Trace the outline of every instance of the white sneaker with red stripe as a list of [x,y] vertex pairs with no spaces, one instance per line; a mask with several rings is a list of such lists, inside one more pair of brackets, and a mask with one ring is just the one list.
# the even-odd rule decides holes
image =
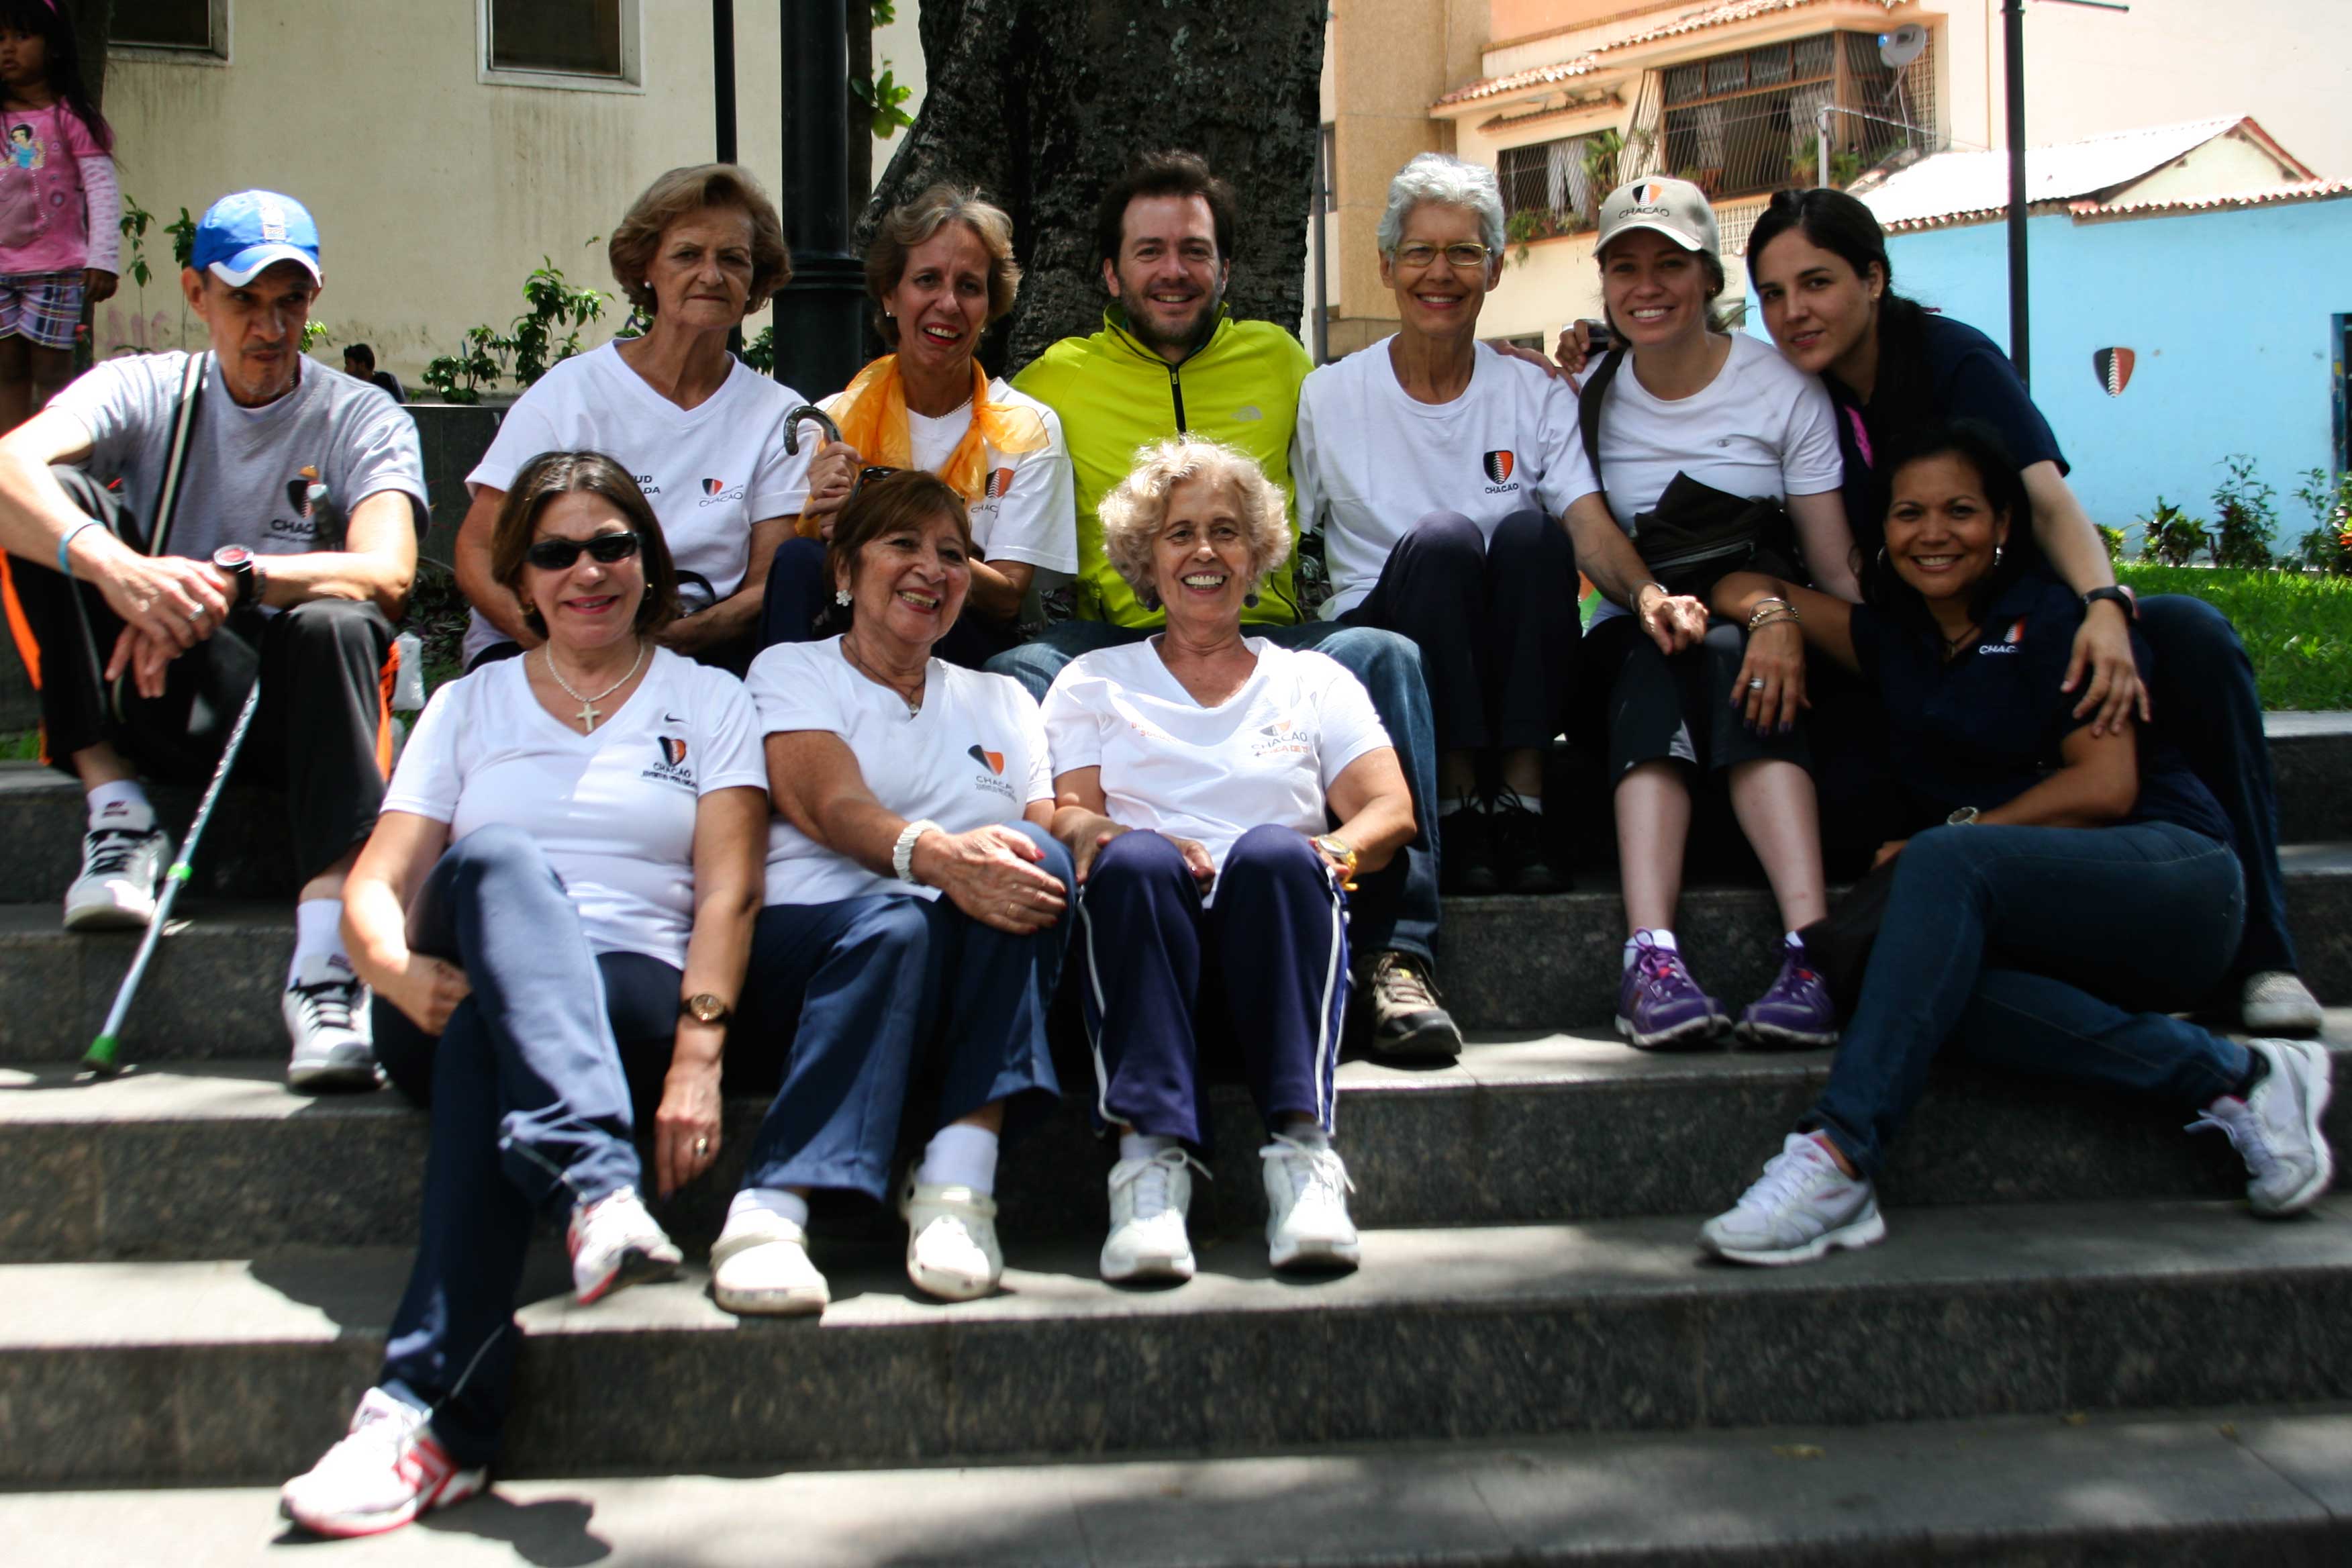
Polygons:
[[670,1279],[676,1276],[682,1262],[682,1254],[643,1205],[633,1187],[623,1187],[593,1202],[574,1206],[566,1235],[578,1304],[586,1306],[625,1285]]
[[363,1397],[346,1434],[310,1470],[288,1481],[281,1489],[280,1515],[317,1535],[340,1539],[369,1535],[399,1528],[432,1508],[451,1506],[475,1495],[486,1484],[486,1468],[461,1468],[436,1438],[426,1415],[379,1388],[372,1388]]

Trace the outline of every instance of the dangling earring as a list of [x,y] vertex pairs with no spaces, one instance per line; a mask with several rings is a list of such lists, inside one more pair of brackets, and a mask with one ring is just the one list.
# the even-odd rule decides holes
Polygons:
[[1879,569],[1883,571],[1886,568],[1888,563],[1887,551],[1883,544],[1876,559],[1876,563]]
[[1253,608],[1257,606],[1260,601],[1258,595],[1254,589],[1245,593],[1243,602],[1245,607]]
[[1997,569],[2001,563],[2003,552],[2003,547],[1997,542],[1993,554],[1993,564]]

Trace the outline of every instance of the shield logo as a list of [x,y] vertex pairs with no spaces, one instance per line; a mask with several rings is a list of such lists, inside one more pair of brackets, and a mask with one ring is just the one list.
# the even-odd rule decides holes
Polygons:
[[2136,364],[2136,351],[2126,347],[2108,347],[2095,351],[2093,357],[2095,372],[2103,389],[2111,396],[2119,396],[2130,382]]
[[722,479],[706,477],[701,482],[705,495],[715,499],[723,492],[726,487]]
[[992,773],[1001,775],[1003,770],[1004,761],[1003,753],[984,750],[978,742],[968,748],[968,754],[988,767]]
[[1484,470],[1490,483],[1499,485],[1507,482],[1515,468],[1515,454],[1507,448],[1485,453],[1483,459]]
[[659,738],[659,745],[665,763],[672,768],[681,766],[688,753],[688,743],[684,739],[666,736]]
[[1000,499],[1009,491],[1013,479],[1013,470],[1009,468],[1002,468],[991,471],[987,476],[984,486],[984,495],[986,499],[992,500]]
[[1664,187],[1661,182],[1653,180],[1645,185],[1643,195],[1643,205],[1654,205],[1661,204],[1664,192]]

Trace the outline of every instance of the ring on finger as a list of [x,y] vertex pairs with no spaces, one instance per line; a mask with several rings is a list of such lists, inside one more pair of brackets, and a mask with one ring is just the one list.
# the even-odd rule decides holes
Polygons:
[[1748,683],[1748,689],[1759,691],[1764,689],[1768,684],[1763,677],[1753,677]]
[[694,1146],[694,1152],[698,1157],[708,1155],[709,1145],[708,1138],[697,1138]]

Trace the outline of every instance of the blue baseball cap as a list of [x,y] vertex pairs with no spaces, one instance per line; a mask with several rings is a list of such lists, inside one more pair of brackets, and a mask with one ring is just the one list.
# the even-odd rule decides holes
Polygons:
[[310,212],[292,197],[264,190],[250,190],[221,197],[205,213],[194,232],[191,262],[233,287],[243,287],[272,265],[288,259],[300,263],[316,281],[322,282],[318,230]]

